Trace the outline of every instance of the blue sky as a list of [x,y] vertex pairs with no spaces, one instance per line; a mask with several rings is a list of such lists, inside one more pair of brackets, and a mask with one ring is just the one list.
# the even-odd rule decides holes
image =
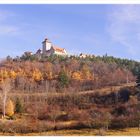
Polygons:
[[133,59],[140,61],[140,5],[109,5],[104,5],[0,5],[0,58],[6,57],[7,55],[14,56],[20,56],[25,51],[29,51],[36,52],[36,50],[42,47],[41,43],[46,36],[52,41],[54,45],[64,48],[71,54],[87,53],[88,54],[103,55],[107,53],[108,55],[112,55],[117,57]]

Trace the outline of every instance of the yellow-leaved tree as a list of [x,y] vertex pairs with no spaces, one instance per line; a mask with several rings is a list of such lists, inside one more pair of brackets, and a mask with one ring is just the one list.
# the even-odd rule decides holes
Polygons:
[[10,78],[15,79],[17,75],[15,71],[11,70],[10,72],[9,70],[9,74]]
[[75,71],[76,72],[73,72],[71,77],[73,78],[71,79],[80,80],[81,80],[81,72],[79,71]]
[[12,100],[8,100],[6,106],[6,115],[10,117],[14,115],[14,102],[13,104]]
[[53,79],[53,71],[52,73],[53,69],[52,67],[53,67],[52,63],[48,62],[45,64],[45,78],[49,80]]
[[43,80],[43,76],[40,70],[36,69],[33,71],[32,77],[35,81],[39,81]]
[[93,76],[91,72],[90,73],[90,69],[89,66],[85,64],[86,65],[83,65],[81,70],[82,74],[82,79],[86,80],[90,80],[93,79]]
[[9,77],[8,72],[5,68],[4,70],[0,70],[0,78],[3,80]]

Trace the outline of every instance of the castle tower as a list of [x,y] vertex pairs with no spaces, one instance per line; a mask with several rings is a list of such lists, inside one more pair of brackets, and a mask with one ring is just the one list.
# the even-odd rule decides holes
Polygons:
[[47,51],[51,49],[52,45],[50,41],[49,42],[48,38],[44,38],[46,39],[42,42],[43,47],[42,45],[43,49],[42,47],[42,53],[45,54],[46,52]]

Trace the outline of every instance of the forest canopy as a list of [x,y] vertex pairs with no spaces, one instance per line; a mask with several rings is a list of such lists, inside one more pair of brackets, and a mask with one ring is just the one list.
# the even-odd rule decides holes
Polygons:
[[132,60],[116,58],[111,56],[89,56],[85,58],[81,58],[76,56],[65,57],[53,55],[53,56],[39,58],[35,56],[24,56],[12,58],[8,55],[7,59],[2,61],[0,65],[0,82],[8,78],[12,79],[13,90],[20,90],[28,92],[42,92],[46,91],[51,92],[57,92],[63,89],[67,89],[67,91],[72,91],[79,90],[77,91],[89,90],[101,87],[108,86],[118,85],[135,81],[135,78],[140,69],[140,63],[136,61]]

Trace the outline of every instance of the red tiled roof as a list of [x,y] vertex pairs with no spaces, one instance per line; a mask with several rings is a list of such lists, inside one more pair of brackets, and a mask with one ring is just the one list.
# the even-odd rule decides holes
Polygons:
[[65,53],[64,49],[65,51],[65,49],[54,46],[52,48],[56,51],[58,52]]

